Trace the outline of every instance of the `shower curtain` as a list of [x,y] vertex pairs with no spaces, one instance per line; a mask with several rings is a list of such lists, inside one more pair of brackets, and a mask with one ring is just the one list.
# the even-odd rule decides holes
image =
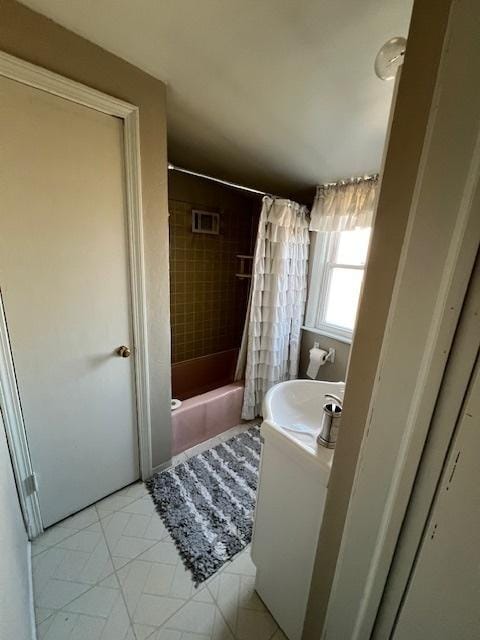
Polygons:
[[252,419],[261,414],[263,398],[268,389],[279,382],[297,377],[298,369],[301,326],[303,322],[306,299],[309,234],[308,229],[307,208],[289,200],[264,196],[260,217],[253,266],[252,281],[246,319],[235,379],[245,378],[245,388],[242,415],[242,419]]

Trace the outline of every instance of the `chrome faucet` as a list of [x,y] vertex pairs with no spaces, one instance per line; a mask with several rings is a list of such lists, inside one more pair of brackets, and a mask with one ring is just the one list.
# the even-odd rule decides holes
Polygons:
[[343,400],[334,394],[326,393],[325,398],[329,398],[335,402],[326,402],[323,406],[323,414],[321,430],[317,438],[317,443],[327,448],[331,449],[335,448],[343,407]]
[[343,400],[338,396],[334,394],[327,393],[324,397],[326,398],[330,398],[334,400],[340,408],[342,411],[343,409]]

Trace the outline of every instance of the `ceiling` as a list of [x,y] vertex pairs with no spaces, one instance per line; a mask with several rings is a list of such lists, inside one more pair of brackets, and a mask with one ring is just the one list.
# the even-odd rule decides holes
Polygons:
[[386,40],[397,35],[407,36],[412,0],[195,0],[22,0],[26,5],[134,64],[167,84],[169,160],[181,166],[281,194],[299,193],[318,183],[379,170],[393,86],[391,82],[383,82],[374,75],[373,64],[376,53]]

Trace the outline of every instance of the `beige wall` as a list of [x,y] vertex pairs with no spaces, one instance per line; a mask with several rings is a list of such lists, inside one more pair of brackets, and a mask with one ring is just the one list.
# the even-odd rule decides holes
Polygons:
[[171,435],[170,418],[170,334],[169,303],[167,188],[165,89],[164,84],[115,56],[61,27],[44,17],[11,0],[0,0],[0,49],[116,97],[139,106],[145,241],[151,398],[153,466],[158,465],[170,458]]
[[319,640],[338,554],[358,454],[364,430],[396,272],[425,135],[442,44],[451,0],[416,0],[408,41],[408,49],[399,87],[386,158],[370,253],[347,380],[342,426],[334,460],[324,518],[319,540],[304,635],[305,640]]

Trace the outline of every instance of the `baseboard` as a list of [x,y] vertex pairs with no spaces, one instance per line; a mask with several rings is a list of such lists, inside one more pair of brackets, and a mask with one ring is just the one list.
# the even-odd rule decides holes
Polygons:
[[29,591],[30,613],[30,619],[32,632],[31,633],[32,640],[37,640],[37,636],[35,616],[34,594],[33,585],[33,578],[32,555],[32,546],[30,540],[27,544],[27,561],[28,571]]
[[169,460],[153,468],[152,469],[152,475],[163,471],[170,467],[172,464],[172,462],[170,458]]

